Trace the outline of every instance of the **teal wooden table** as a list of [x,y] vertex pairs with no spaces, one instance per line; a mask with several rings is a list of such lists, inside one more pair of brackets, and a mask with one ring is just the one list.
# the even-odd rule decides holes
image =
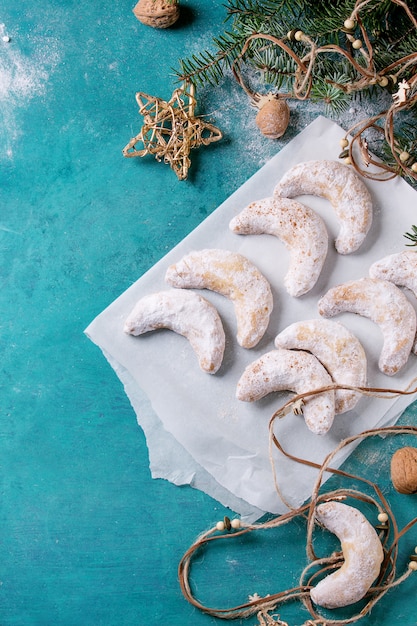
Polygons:
[[[172,70],[180,59],[211,45],[212,36],[222,32],[225,8],[214,0],[182,0],[183,14],[176,26],[163,32],[143,26],[133,17],[133,2],[46,0],[39,2],[4,0],[0,17],[3,35],[11,41],[0,41],[0,247],[1,258],[0,327],[2,362],[0,413],[1,470],[0,541],[0,625],[5,626],[161,626],[202,626],[221,622],[195,610],[182,598],[177,579],[177,562],[196,536],[229,512],[202,492],[151,479],[146,441],[119,380],[100,353],[82,332],[92,319],[207,216],[290,139],[321,112],[317,105],[293,111],[292,124],[284,140],[272,142],[259,135],[245,95],[229,77],[218,88],[199,91],[201,109],[224,131],[224,141],[193,152],[189,180],[180,183],[169,167],[150,158],[127,161],[120,151],[141,126],[134,96],[138,90],[167,99],[176,85]],[[304,530],[297,523],[283,538],[277,534],[205,556],[204,567],[197,569],[199,595],[208,605],[229,606],[246,599],[241,591],[260,594],[290,586],[297,579],[303,558],[296,540]],[[363,624],[417,624],[414,578],[380,602]],[[416,496],[403,500],[386,482],[385,488],[402,512],[404,520],[417,514]],[[282,618],[297,626],[309,617],[297,604],[282,608]],[[370,461],[373,443],[351,459],[352,466]],[[417,409],[414,405],[401,417],[404,423],[416,423]],[[388,466],[374,469],[382,474]]]

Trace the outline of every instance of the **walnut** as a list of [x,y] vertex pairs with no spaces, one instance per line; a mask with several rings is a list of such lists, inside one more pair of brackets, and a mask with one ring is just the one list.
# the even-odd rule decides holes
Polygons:
[[256,117],[256,123],[262,134],[268,138],[272,139],[276,139],[282,136],[285,132],[289,124],[290,112],[287,102],[283,99],[279,99],[275,97],[266,97],[264,100],[262,97],[258,105],[259,111]]
[[391,479],[394,487],[399,493],[406,494],[412,494],[417,493],[417,448],[411,447],[404,447],[397,450],[392,457],[391,462]]
[[144,24],[156,28],[164,29],[173,25],[178,19],[180,11],[178,4],[178,0],[139,0],[133,10],[133,12],[138,20]]

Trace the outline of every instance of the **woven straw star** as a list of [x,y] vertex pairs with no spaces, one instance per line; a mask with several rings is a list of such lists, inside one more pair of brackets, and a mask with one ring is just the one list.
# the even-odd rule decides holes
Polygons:
[[[222,132],[211,124],[204,122],[201,117],[195,117],[194,113],[196,104],[193,84],[188,88],[185,84],[180,88],[175,90],[168,102],[156,97],[139,92],[135,95],[139,108],[139,112],[144,118],[144,123],[139,134],[128,143],[123,150],[123,155],[127,157],[144,156],[148,154],[154,155],[157,160],[167,162],[175,172],[179,180],[186,180],[191,162],[189,156],[190,150],[222,139]],[[136,144],[143,146],[138,148]]]

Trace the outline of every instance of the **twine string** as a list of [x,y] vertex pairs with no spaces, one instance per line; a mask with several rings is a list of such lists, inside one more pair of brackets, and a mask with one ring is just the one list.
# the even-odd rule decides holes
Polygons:
[[[275,434],[273,428],[276,419],[280,419],[294,407],[298,408],[305,398],[334,389],[345,389],[355,391],[367,396],[390,398],[417,393],[416,378],[404,389],[361,387],[335,384],[295,395],[281,407],[275,411],[270,420],[269,427],[270,460],[276,491],[289,510],[264,522],[242,525],[240,529],[220,535],[216,526],[202,533],[187,550],[179,563],[178,574],[181,590],[188,602],[203,612],[221,619],[242,619],[257,614],[260,626],[289,625],[269,613],[288,601],[300,601],[308,611],[312,619],[307,620],[303,626],[313,626],[323,624],[327,626],[345,626],[356,622],[368,614],[387,592],[403,583],[414,571],[410,568],[397,577],[397,563],[400,540],[417,524],[417,517],[411,520],[400,530],[393,512],[380,487],[370,479],[335,468],[331,465],[338,453],[349,445],[375,436],[404,435],[417,437],[417,427],[397,425],[370,429],[343,439],[325,458],[320,464],[293,455],[286,451]],[[231,608],[209,607],[195,597],[190,581],[192,563],[197,553],[206,548],[214,541],[229,541],[252,532],[281,527],[301,516],[306,522],[306,555],[310,561],[301,572],[298,585],[263,597],[249,595],[249,600]],[[343,563],[343,556],[340,552],[321,559],[316,555],[313,545],[316,507],[321,503],[335,500],[342,501],[350,499],[376,507],[377,513],[387,513],[388,523],[378,531],[384,555],[379,576],[364,598],[365,604],[359,611],[350,617],[341,619],[323,618],[311,600],[310,591],[318,578],[339,568]],[[317,469],[318,473],[308,502],[298,507],[292,507],[282,496],[276,471],[273,453],[273,448],[292,461]],[[335,474],[343,478],[362,483],[373,490],[374,496],[353,488],[340,488],[321,493],[325,473]]]
[[[356,40],[351,33],[345,32],[349,45],[346,49],[336,44],[330,44],[319,46],[306,34],[300,31],[299,41],[303,42],[308,51],[301,57],[290,46],[291,41],[287,41],[290,36],[280,38],[264,33],[254,33],[247,37],[241,51],[232,64],[232,71],[236,80],[250,98],[253,104],[257,104],[261,98],[260,94],[247,85],[242,75],[242,62],[252,42],[262,39],[282,49],[296,64],[291,91],[287,93],[277,93],[275,97],[305,100],[310,97],[313,84],[313,72],[319,56],[323,54],[341,55],[357,72],[359,78],[347,84],[341,83],[326,77],[325,82],[346,93],[351,93],[363,90],[377,83],[384,77],[388,76],[397,80],[404,72],[417,64],[417,52],[410,53],[380,69],[375,68],[373,46],[361,19],[360,15],[373,0],[357,0],[349,19],[353,20],[359,27],[363,43],[359,52],[365,64],[360,64],[353,54],[351,44]],[[417,95],[414,91],[417,81],[417,73],[408,78],[409,92],[404,103],[395,103],[385,111],[376,116],[372,116],[361,124],[349,147],[349,157],[354,168],[368,179],[377,180],[389,180],[401,173],[417,181],[417,174],[406,161],[402,162],[398,155],[403,151],[398,146],[395,137],[395,117],[405,110],[411,109],[417,102]],[[384,134],[395,163],[391,164],[372,159],[367,151],[359,150],[358,158],[353,151],[353,147],[358,142],[363,143],[364,134],[371,128],[382,128],[376,125],[377,120],[384,124]],[[404,11],[411,23],[412,28],[417,29],[417,20],[405,2],[401,0],[390,0]],[[347,135],[360,125],[355,124],[347,133]],[[358,159],[364,163],[365,169],[358,164]],[[369,165],[373,166],[374,170],[368,170]]]

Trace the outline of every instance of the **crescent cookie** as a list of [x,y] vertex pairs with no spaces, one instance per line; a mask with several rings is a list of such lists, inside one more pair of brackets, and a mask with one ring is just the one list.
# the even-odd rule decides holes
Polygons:
[[384,554],[381,542],[374,528],[359,510],[343,503],[333,501],[321,504],[317,506],[315,515],[318,522],[337,536],[340,541],[344,558],[344,563],[338,570],[322,579],[310,592],[310,597],[314,603],[325,608],[333,609],[350,605],[360,600],[364,597],[374,581],[379,575]]
[[[367,375],[367,360],[364,348],[356,336],[341,324],[327,319],[312,319],[312,320],[296,322],[284,329],[275,339],[275,346],[279,348],[303,350],[310,352],[319,360],[329,373],[335,383],[355,387],[361,387],[366,385]],[[344,413],[352,409],[357,404],[361,393],[348,390],[337,389],[335,393],[336,404],[335,409],[336,414]]]
[[398,253],[389,255],[373,263],[369,270],[370,277],[390,281],[396,285],[405,287],[411,290],[417,298],[417,251],[413,250],[404,250]]
[[327,255],[328,247],[328,234],[323,219],[311,209],[293,200],[275,197],[263,199],[250,204],[231,220],[229,227],[233,232],[244,235],[253,234],[267,234],[274,235],[283,242],[290,254],[289,268],[284,280],[286,290],[292,296],[297,297],[309,292],[317,282]]
[[220,368],[223,358],[225,346],[225,335],[222,323],[216,308],[207,300],[194,292],[178,290],[169,290],[147,295],[139,300],[127,318],[124,325],[124,332],[137,336],[147,332],[162,328],[166,328],[186,337],[189,341],[198,358],[200,368],[205,372],[213,374]]
[[[413,250],[405,250],[399,253],[389,255],[375,262],[369,269],[369,275],[373,278],[377,278],[387,280],[399,286],[408,288],[414,295],[417,299],[417,251]],[[417,338],[416,336],[412,349],[413,352],[417,354]]]
[[177,263],[169,267],[166,273],[165,280],[172,286],[179,288],[193,288],[208,289],[219,293],[231,300],[233,304],[237,322],[237,341],[243,348],[251,348],[258,344],[266,331],[273,306],[273,298],[269,283],[252,262],[242,255],[227,250],[217,249],[204,249],[187,254]]
[[352,169],[338,161],[326,160],[312,160],[297,164],[288,170],[275,188],[274,196],[291,198],[301,195],[311,195],[320,196],[330,201],[333,207],[340,224],[340,229],[335,242],[336,250],[341,254],[349,254],[357,250],[363,242],[372,224],[373,210],[371,195],[359,175]]
[[[299,394],[332,385],[332,379],[318,359],[308,352],[278,349],[268,352],[247,366],[237,384],[236,396],[238,400],[252,402],[260,399],[272,392],[286,390]],[[303,411],[304,420],[309,430],[316,434],[321,435],[327,433],[333,423],[335,412],[335,400],[334,391],[330,390],[308,397],[304,400]]]
[[319,301],[318,306],[320,314],[325,317],[331,317],[342,312],[349,312],[356,313],[370,319],[379,326],[383,336],[383,345],[378,364],[381,371],[390,376],[395,374],[406,364],[412,348],[416,332],[416,314],[414,308],[400,289],[393,284],[384,280],[368,278],[363,278],[356,280],[350,281],[330,289]]

